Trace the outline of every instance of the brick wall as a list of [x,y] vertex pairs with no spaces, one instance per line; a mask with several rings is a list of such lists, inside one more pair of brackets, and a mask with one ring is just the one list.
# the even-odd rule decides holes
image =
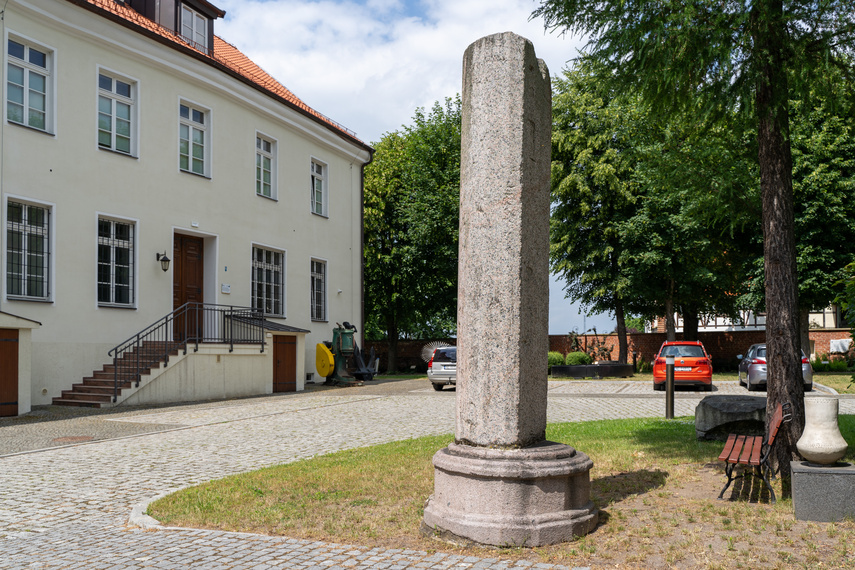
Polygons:
[[[744,354],[750,345],[765,342],[765,331],[750,331],[730,331],[698,332],[698,338],[714,360],[724,363],[735,362],[737,354]],[[666,333],[640,333],[628,335],[628,361],[632,361],[632,353],[636,352],[639,360],[650,361],[666,338]],[[850,337],[849,329],[835,329],[833,330],[812,330],[809,336],[814,343],[816,355],[829,351],[830,340]],[[565,335],[550,335],[550,350],[560,352],[566,355],[569,350],[569,337]],[[612,347],[612,359],[616,360],[619,354],[617,334],[596,335],[600,341],[605,339],[608,347]],[[592,335],[579,335],[583,346],[589,346],[597,341]],[[682,340],[682,332],[676,335],[677,340]]]
[[[437,339],[433,340],[398,340],[398,371],[407,372],[413,369],[419,372],[425,372],[427,366],[425,361],[421,357],[421,352],[424,346],[433,342],[443,342],[449,345],[456,345],[456,339]],[[360,347],[364,354],[369,354],[372,347],[374,348],[376,357],[380,358],[380,368],[381,372],[385,372],[387,367],[388,359],[388,345],[387,341],[366,341],[364,348]]]
[[[722,370],[736,365],[737,361],[736,356],[745,352],[750,345],[765,342],[765,331],[748,330],[750,331],[730,331],[698,332],[698,338],[713,358],[715,366]],[[651,361],[666,338],[666,333],[640,333],[628,335],[628,361],[632,363],[632,353],[636,351],[638,360]],[[421,356],[422,347],[436,340],[399,340],[398,345],[398,369],[405,372],[414,369],[420,372],[426,371],[426,365]],[[810,337],[814,343],[816,355],[829,352],[830,339],[850,338],[850,333],[848,329],[811,330]],[[363,351],[367,355],[374,346],[376,356],[380,358],[380,371],[386,371],[388,350],[386,341],[366,341]],[[565,335],[549,335],[549,351],[556,351],[566,355],[569,351],[569,337]],[[612,349],[612,359],[617,360],[619,352],[617,334],[597,335],[598,340],[605,339],[606,345]],[[590,346],[596,341],[594,335],[579,335],[583,346]],[[457,339],[437,339],[447,344],[456,345]],[[680,341],[683,335],[679,333],[675,337]]]

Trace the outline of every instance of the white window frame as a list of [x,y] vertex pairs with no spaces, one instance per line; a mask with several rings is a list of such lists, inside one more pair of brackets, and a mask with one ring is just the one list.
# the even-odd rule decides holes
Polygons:
[[[328,218],[329,172],[329,168],[327,164],[313,157],[310,162],[310,209],[313,214]],[[317,198],[320,193],[320,200]]]
[[[96,143],[99,148],[134,157],[138,156],[137,146],[138,142],[138,81],[105,68],[97,67],[96,125]],[[117,148],[117,123],[125,118],[117,117],[117,111],[121,105],[126,105],[129,110],[127,119],[129,132],[128,137],[130,147],[127,151]],[[102,118],[106,114],[101,105],[103,99],[109,101],[110,109],[110,123],[108,132],[103,129]],[[118,82],[125,84],[129,87],[129,97],[117,92]],[[102,76],[111,80],[111,91],[104,89],[101,84]],[[110,143],[105,145],[101,136],[102,131],[110,136]]]
[[189,44],[198,49],[207,53],[209,48],[208,41],[208,33],[209,19],[186,4],[182,3],[179,29],[181,30],[180,34]]
[[[312,321],[321,322],[328,322],[328,294],[327,296],[329,278],[328,265],[327,261],[319,258],[311,258],[310,267],[310,316]],[[322,274],[316,273],[316,265],[323,268]],[[317,281],[320,274],[320,282]]]
[[[286,314],[286,286],[287,254],[286,250],[271,247],[253,242],[252,247],[251,270],[251,308],[258,310],[263,310],[266,316],[285,318]],[[267,259],[261,260],[256,259],[258,252],[280,256],[281,261],[278,272],[280,281],[278,295],[275,290],[275,284],[269,278],[258,279],[258,271],[272,272],[276,274],[276,264]],[[259,303],[262,298],[264,302],[264,306],[260,308]],[[258,291],[259,284],[263,290],[259,296]],[[276,311],[276,302],[278,302],[280,311]]]
[[[256,191],[256,195],[262,197],[274,200],[278,200],[277,182],[278,175],[277,170],[277,160],[278,146],[276,140],[258,131],[256,133],[255,158],[255,169],[256,175],[255,179]],[[269,175],[269,195],[264,193],[264,181],[263,177],[265,170],[264,166],[265,158],[268,162],[268,167],[266,170]],[[269,150],[264,147],[269,145]]]
[[[179,102],[179,151],[178,155],[180,171],[205,177],[210,178],[211,168],[210,164],[211,150],[211,113],[210,109],[182,98]],[[197,132],[202,134],[202,146],[201,159],[194,156],[194,146],[198,146],[193,137]],[[201,172],[194,170],[195,161],[201,161],[202,165]],[[187,140],[187,154],[183,153],[182,143]],[[182,164],[182,160],[186,155],[187,161],[186,169]],[[187,117],[183,116],[184,109],[188,110]],[[201,115],[202,123],[196,120]],[[184,139],[186,134],[188,138]]]
[[[139,241],[138,230],[138,220],[125,218],[99,213],[96,217],[96,237],[95,259],[96,263],[95,286],[95,294],[97,307],[136,308],[138,292],[138,245]],[[116,301],[117,274],[116,245],[123,241],[130,241],[130,252],[128,261],[129,273],[127,285],[129,290],[129,300],[125,303]],[[102,282],[100,270],[102,263],[100,253],[101,245],[108,247],[110,255],[109,266],[109,282]],[[123,240],[115,237],[115,229],[117,223],[131,227],[131,235],[129,240]],[[105,283],[110,289],[109,300],[102,300],[100,296],[100,286]],[[102,221],[110,223],[110,236],[101,236],[100,227]]]
[[[3,221],[3,265],[6,275],[2,282],[7,300],[51,302],[53,298],[54,284],[54,260],[53,255],[55,242],[54,236],[56,224],[54,204],[33,201],[26,198],[10,195],[3,203],[2,217]],[[42,231],[35,228],[27,232],[29,224],[24,221],[20,222],[25,233],[24,241],[29,241],[31,235],[41,235],[44,239],[45,248],[43,252],[44,260],[41,266],[44,277],[43,292],[39,295],[31,295],[26,292],[27,286],[26,278],[28,265],[31,258],[27,253],[29,249],[26,245],[22,245],[21,273],[18,279],[20,283],[22,294],[11,293],[10,280],[13,274],[9,270],[11,262],[9,249],[12,243],[8,236],[13,224],[9,219],[8,210],[10,203],[20,204],[25,208],[37,208],[45,211],[47,216],[46,228]],[[25,216],[29,218],[29,211]]]
[[[4,111],[5,120],[9,123],[23,126],[54,135],[55,97],[55,79],[56,53],[55,49],[17,34],[10,33],[5,36],[6,57],[4,75],[5,86]],[[33,75],[42,76],[44,83],[43,102],[44,110],[34,109],[44,113],[44,126],[31,125],[29,118],[33,109],[33,98],[38,98],[40,93],[33,89]],[[22,102],[10,102],[12,78],[9,68],[13,66],[23,69]],[[24,46],[24,60],[12,55],[9,49],[10,41]],[[23,121],[17,121],[9,118],[10,106],[22,106]],[[30,61],[31,49],[45,55],[45,63],[44,67]]]

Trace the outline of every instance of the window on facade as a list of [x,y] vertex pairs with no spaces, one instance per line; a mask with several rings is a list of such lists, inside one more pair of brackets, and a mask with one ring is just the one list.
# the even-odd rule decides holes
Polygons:
[[50,67],[51,53],[47,50],[22,41],[8,39],[7,81],[7,119],[12,122],[46,131],[50,130],[49,102],[50,96]]
[[208,48],[208,43],[207,39],[208,31],[208,19],[184,4],[181,13],[181,36],[197,49],[207,52]]
[[202,175],[206,175],[206,138],[208,118],[206,112],[190,105],[180,104],[180,137],[179,146],[180,170]]
[[134,224],[101,218],[98,221],[97,256],[97,288],[98,304],[103,305],[112,305],[129,306],[134,304]]
[[284,253],[253,246],[252,273],[252,307],[257,310],[261,310],[266,314],[276,316],[284,316],[284,263],[285,257]]
[[49,299],[50,219],[50,210],[47,208],[11,201],[7,205],[7,233],[6,237],[7,275],[6,288],[7,296],[43,300]]
[[326,263],[321,261],[311,260],[311,320],[316,321],[327,321],[326,308]]
[[258,195],[275,199],[276,193],[274,181],[275,145],[273,141],[257,135],[256,140],[256,191]]
[[134,86],[129,82],[101,73],[98,78],[99,83],[98,96],[98,141],[99,147],[127,154],[132,154],[132,142],[134,91]]
[[311,163],[311,208],[313,213],[324,216],[326,215],[326,166],[313,160]]

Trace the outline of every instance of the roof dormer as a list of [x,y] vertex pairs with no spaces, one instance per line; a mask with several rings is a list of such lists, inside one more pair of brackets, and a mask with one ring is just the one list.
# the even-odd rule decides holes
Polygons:
[[197,49],[209,54],[213,51],[214,43],[214,19],[225,17],[225,11],[204,0],[130,0],[126,2],[136,11],[175,33]]

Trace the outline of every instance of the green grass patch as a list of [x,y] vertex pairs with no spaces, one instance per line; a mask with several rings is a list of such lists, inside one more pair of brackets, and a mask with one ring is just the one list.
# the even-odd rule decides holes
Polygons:
[[[696,440],[693,417],[671,420],[648,418],[552,424],[547,427],[547,439],[570,444],[593,458],[592,498],[603,513],[598,532],[568,545],[541,548],[502,550],[501,556],[580,565],[623,563],[656,566],[657,556],[688,557],[699,567],[705,567],[704,545],[716,543],[723,567],[732,567],[752,536],[762,536],[771,552],[779,551],[806,563],[817,549],[815,539],[794,537],[789,529],[806,523],[793,521],[792,502],[784,499],[776,505],[758,504],[755,494],[761,492],[758,480],[740,479],[734,485],[739,501],[715,501],[725,478],[716,460],[724,444]],[[147,513],[167,525],[260,533],[367,546],[427,550],[447,548],[418,534],[425,501],[433,490],[432,455],[454,439],[450,435],[414,439],[340,452],[241,474],[183,490],[150,504]],[[846,461],[855,461],[855,416],[841,415],[840,430],[851,446]],[[855,541],[855,523],[849,521],[831,529],[825,542],[840,544],[841,537]],[[852,548],[827,549],[821,559],[832,566],[852,555]],[[668,552],[654,547],[629,554],[628,544],[650,544],[653,536]],[[755,529],[728,541],[738,529]],[[487,556],[496,555],[469,549],[469,554]],[[776,492],[780,493],[780,480],[774,480]]]
[[827,386],[835,390],[841,394],[855,394],[855,382],[852,374],[843,374],[831,372],[814,372],[814,382]]

